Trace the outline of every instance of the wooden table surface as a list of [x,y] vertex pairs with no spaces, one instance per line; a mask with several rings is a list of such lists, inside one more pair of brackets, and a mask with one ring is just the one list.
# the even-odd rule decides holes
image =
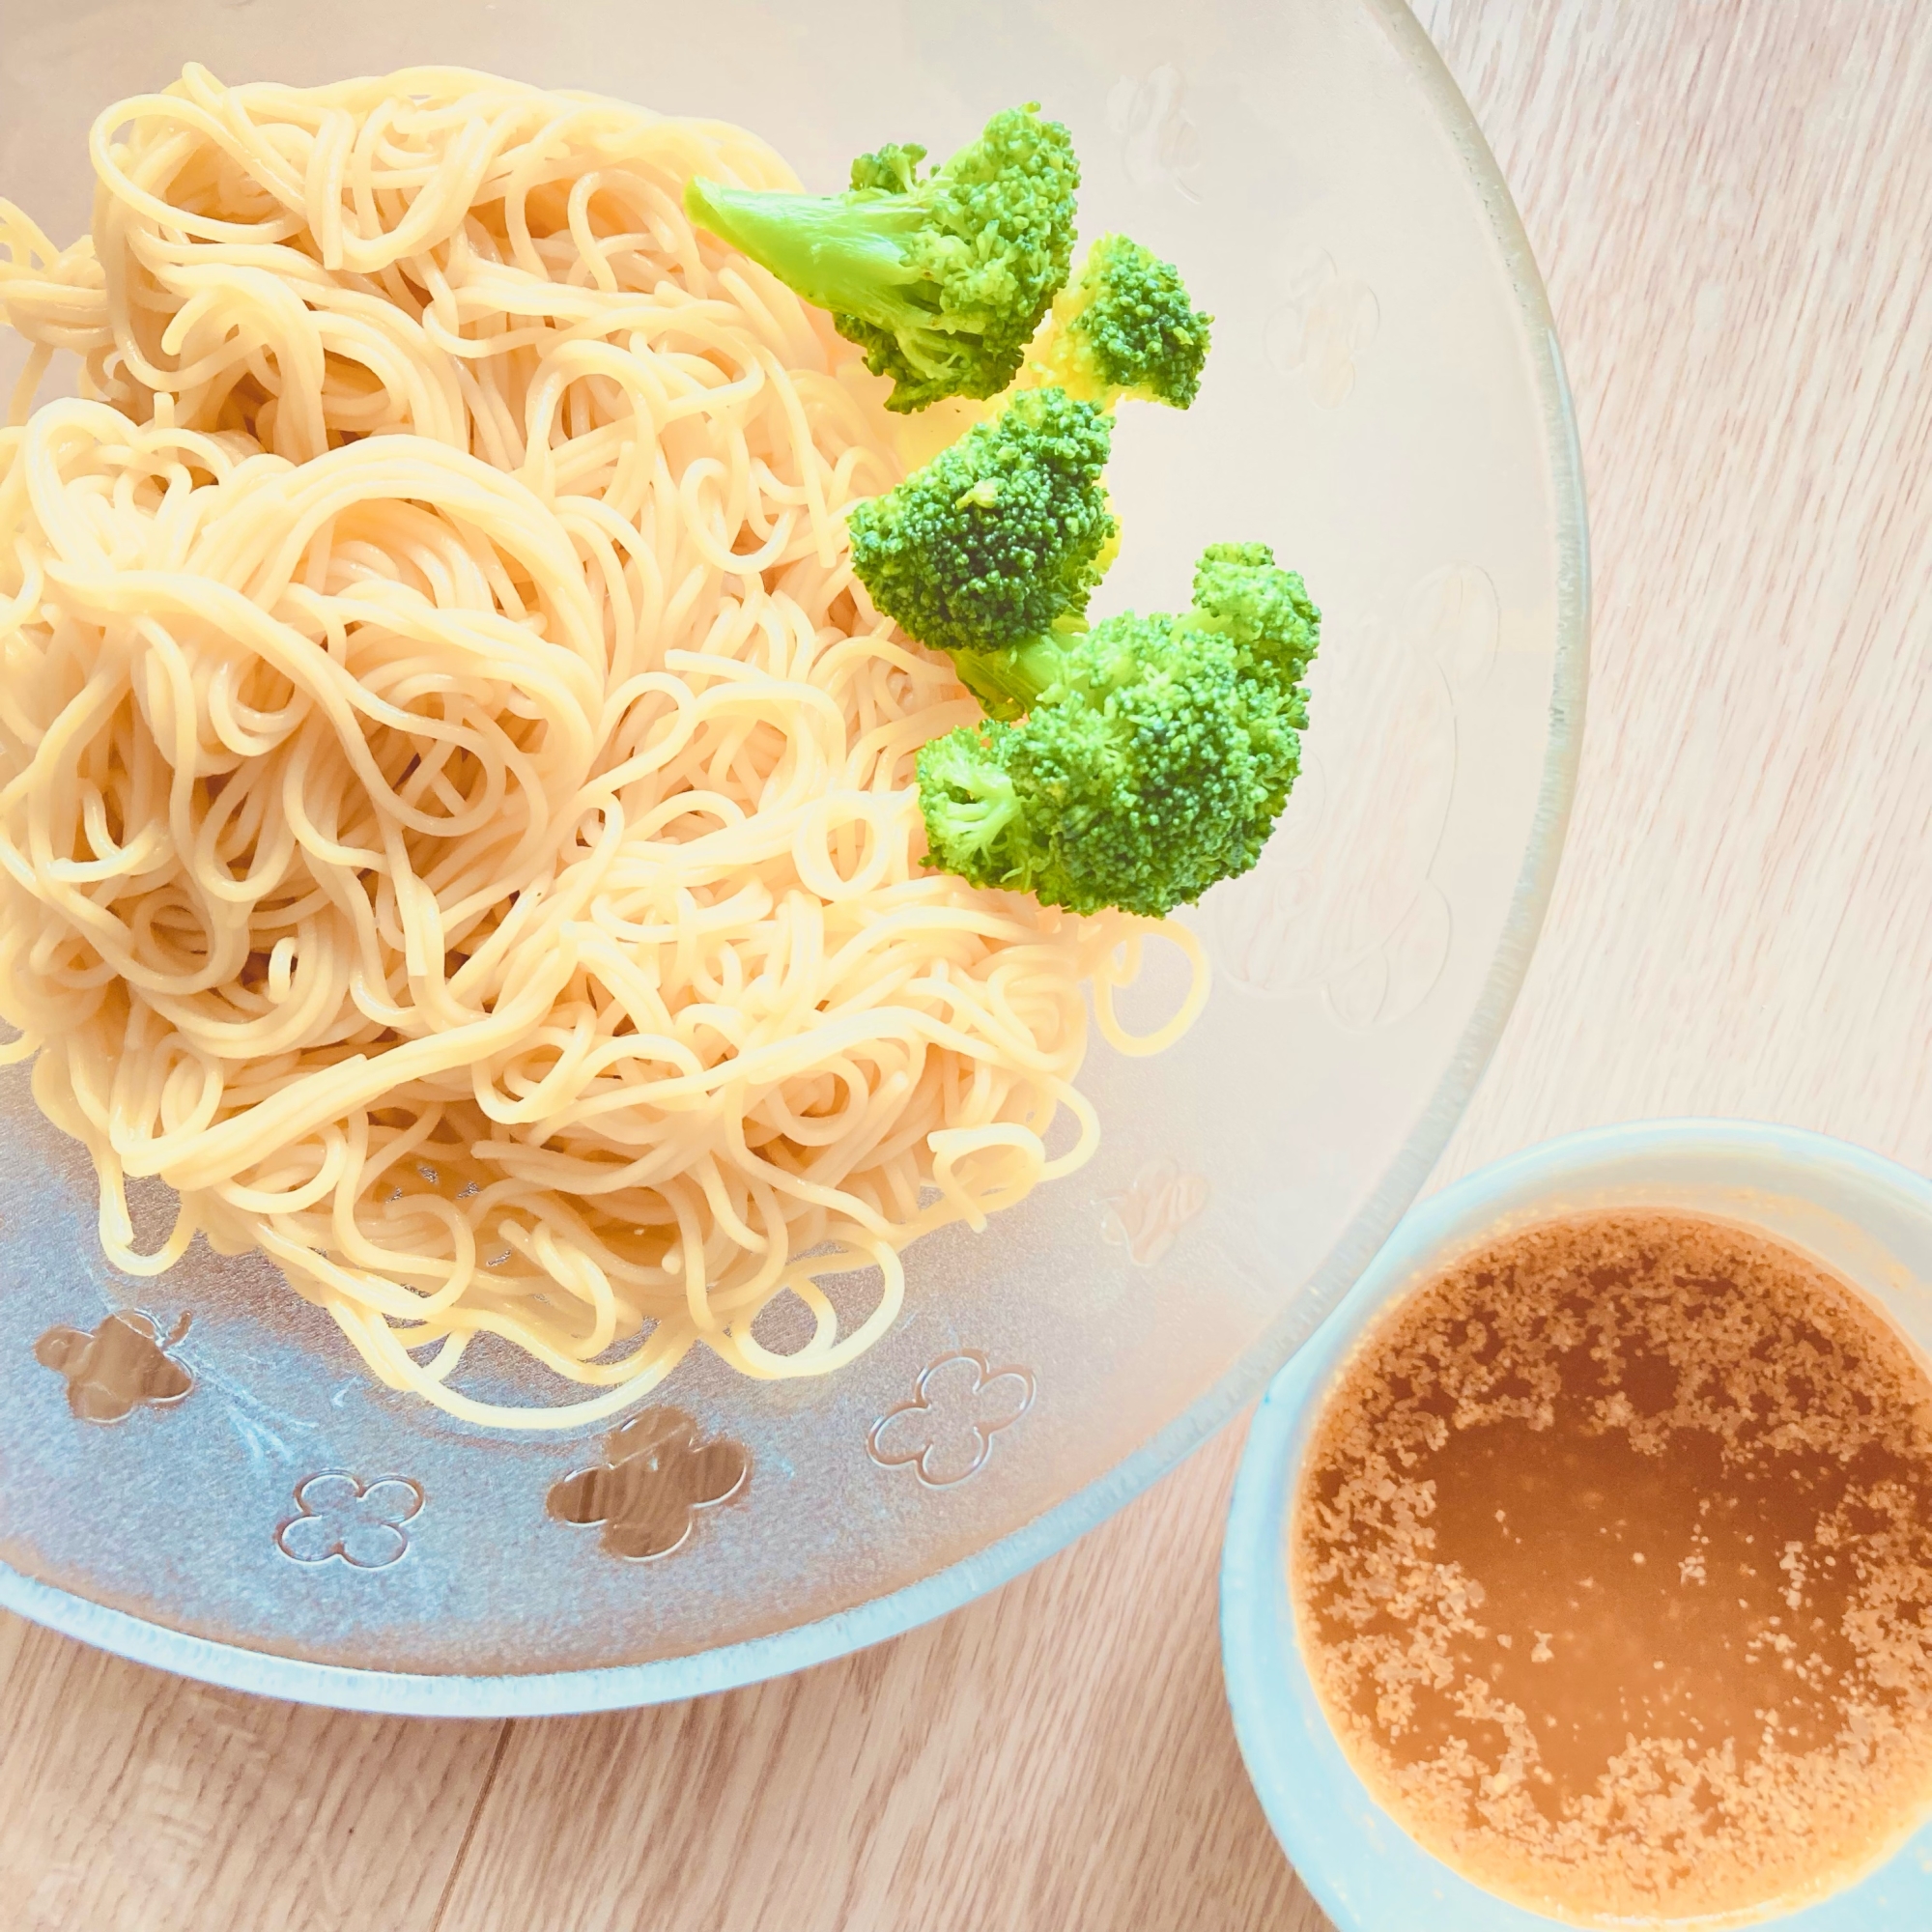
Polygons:
[[[1588,738],[1569,845],[1544,939],[1504,1041],[1437,1179],[1554,1132],[1622,1118],[1701,1112],[1775,1118],[1839,1134],[1932,1170],[1932,7],[1894,0],[1435,0],[1426,11],[1511,180],[1549,283],[1577,396],[1591,499],[1597,611]],[[473,1725],[358,1718],[260,1701],[151,1673],[16,1622],[0,1623],[0,1923],[33,1932],[952,1932],[1320,1928],[1245,1781],[1220,1690],[1214,1570],[1241,1433],[1236,1427],[1073,1549],[940,1624],[787,1680],[677,1707],[594,1718]]]

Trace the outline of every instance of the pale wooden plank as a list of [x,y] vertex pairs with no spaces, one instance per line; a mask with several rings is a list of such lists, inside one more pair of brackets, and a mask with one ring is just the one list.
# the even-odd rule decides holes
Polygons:
[[1240,1432],[1228,1431],[1160,1487],[1078,1546],[999,1593],[902,1640],[783,1681],[664,1710],[517,1725],[440,1932],[522,1932],[540,1925],[577,1932],[701,1932],[754,1927],[792,1932],[997,1932],[1004,1927],[1316,1930],[1324,1923],[1293,1882],[1243,1776],[1222,1691],[1214,1571]]
[[1931,12],[1851,0],[1712,5],[1498,4],[1458,5],[1450,48],[1513,181],[1548,279],[1577,393],[1591,498],[1598,600],[1589,725],[1577,810],[1549,923],[1504,1044],[1444,1163],[1447,1172],[1558,1130],[1641,1115],[1702,1112],[1774,1118],[1844,1135],[1923,1167],[1932,1162],[1932,698],[1926,673],[1932,612],[1932,291]]
[[224,1691],[136,1666],[7,1616],[0,1623],[0,1923],[14,1932],[429,1932],[502,1728],[355,1717]]

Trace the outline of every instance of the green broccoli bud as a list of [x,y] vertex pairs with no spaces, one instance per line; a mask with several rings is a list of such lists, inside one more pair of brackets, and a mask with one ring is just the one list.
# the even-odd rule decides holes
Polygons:
[[1298,574],[1276,567],[1272,550],[1264,544],[1208,546],[1198,562],[1193,588],[1194,622],[1231,636],[1240,649],[1244,670],[1251,675],[1267,675],[1286,692],[1295,693],[1319,648],[1320,614]]
[[1038,373],[1077,397],[1110,407],[1123,395],[1185,410],[1194,401],[1209,346],[1211,318],[1194,309],[1178,270],[1123,235],[1104,236],[1092,244],[1074,280],[1055,298],[1051,327],[1035,361]]
[[849,186],[854,193],[871,190],[893,195],[911,195],[917,187],[919,164],[927,157],[927,150],[920,144],[889,144],[871,154],[859,156],[851,164]]
[[878,608],[927,646],[963,654],[1014,645],[1079,619],[1110,558],[1118,529],[1099,480],[1110,451],[1111,424],[1105,412],[1053,388],[1018,392],[998,416],[977,425],[887,495],[861,502],[848,517],[854,570]]
[[990,724],[980,729],[962,726],[922,747],[918,762],[923,805],[930,824],[935,814],[943,814],[951,868],[980,881],[1006,872],[1005,840],[1019,809],[1018,797],[996,748],[1011,735],[1008,726]]
[[829,310],[839,333],[866,350],[867,367],[895,383],[887,408],[908,412],[949,396],[986,397],[1005,389],[1070,265],[1079,171],[1067,130],[1030,104],[994,115],[978,140],[922,177],[924,148],[895,144],[854,160],[848,192],[831,197],[742,190],[695,177],[686,186],[685,207],[693,219],[770,270],[803,298]]

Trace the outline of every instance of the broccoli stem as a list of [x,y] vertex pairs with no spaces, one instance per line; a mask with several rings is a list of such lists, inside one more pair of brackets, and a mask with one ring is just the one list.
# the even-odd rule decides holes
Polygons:
[[1025,715],[1041,695],[1058,683],[1064,666],[1066,638],[1052,633],[1009,647],[966,648],[951,652],[958,678],[979,700],[988,717],[1010,722]]
[[692,217],[741,252],[761,263],[804,299],[828,310],[852,314],[888,327],[931,320],[929,305],[893,293],[923,281],[923,274],[905,264],[904,242],[919,231],[925,216],[915,205],[886,196],[871,204],[788,193],[738,190],[694,176],[684,190],[686,207]]
[[[979,699],[987,716],[1009,723],[1021,718],[1065,679],[1070,663],[1079,665],[1078,684],[1098,696],[1093,681],[1091,654],[1083,653],[1077,661],[1071,654],[1090,633],[1083,621],[1009,647],[956,649],[950,653],[961,682]],[[1221,629],[1191,611],[1171,622],[1175,633]],[[1119,666],[1122,675],[1126,675],[1127,660],[1122,659]],[[1119,688],[1117,683],[1105,683],[1103,689]]]

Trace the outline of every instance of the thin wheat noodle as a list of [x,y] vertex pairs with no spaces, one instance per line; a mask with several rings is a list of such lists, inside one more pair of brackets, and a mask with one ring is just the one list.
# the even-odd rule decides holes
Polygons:
[[[107,1257],[134,1276],[169,1268],[199,1232],[220,1252],[261,1251],[333,1317],[375,1376],[473,1422],[566,1428],[634,1404],[699,1340],[750,1378],[823,1374],[873,1344],[901,1309],[904,1246],[928,1229],[984,1218],[1092,1155],[1098,1121],[1076,1090],[1091,977],[1101,1032],[1124,1052],[1166,1045],[1200,1010],[1207,968],[1190,934],[1114,915],[1084,921],[925,869],[912,759],[923,741],[978,714],[944,665],[892,632],[850,574],[842,511],[904,473],[875,384],[822,314],[687,223],[680,195],[694,171],[757,187],[794,185],[780,159],[745,132],[438,68],[312,90],[223,84],[194,66],[173,87],[110,108],[90,137],[98,185],[91,234],[65,251],[0,202],[0,304],[31,352],[0,446],[0,999],[42,1110],[93,1156]],[[1172,1022],[1135,1040],[1112,1010],[1149,929],[1183,947],[1194,984]],[[501,1405],[451,1385],[469,1343],[486,1333],[589,1395],[556,1404]],[[156,1250],[136,1248],[126,1183],[152,1176],[178,1190],[175,1225]],[[758,1313],[786,1293],[804,1305],[810,1338],[782,1354],[753,1334]],[[878,1303],[848,1330],[824,1281],[864,1268],[883,1278]],[[53,355],[80,357],[79,397],[29,408]],[[1050,1155],[1045,1135],[1064,1108],[1073,1142]]]

